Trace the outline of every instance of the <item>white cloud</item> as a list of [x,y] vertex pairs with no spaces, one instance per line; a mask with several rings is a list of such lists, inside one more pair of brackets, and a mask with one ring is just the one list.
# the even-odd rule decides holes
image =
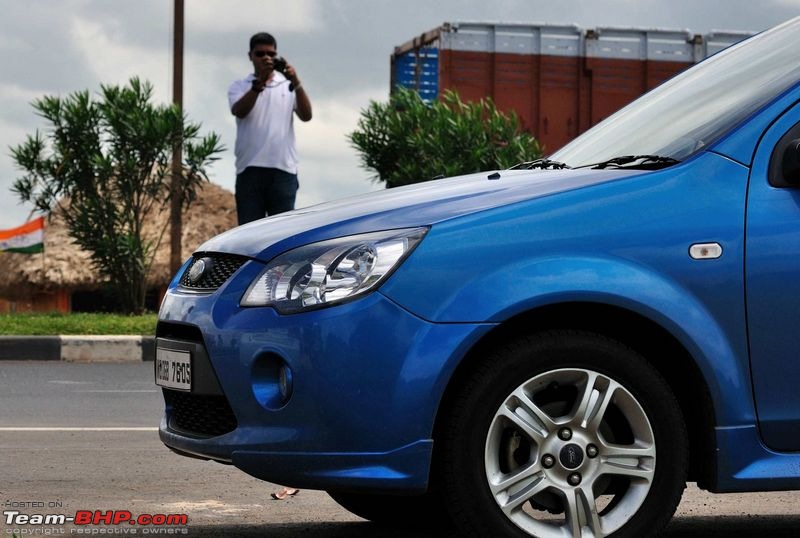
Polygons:
[[33,206],[28,204],[23,205],[15,194],[9,190],[13,183],[20,174],[13,161],[10,148],[14,147],[24,142],[27,136],[34,133],[37,128],[43,128],[29,103],[42,95],[35,91],[15,83],[2,82],[0,86],[0,147],[2,151],[0,155],[0,229],[15,227],[22,224],[30,213]]
[[[15,193],[10,190],[15,180],[22,174],[12,162],[9,149],[3,153],[3,162],[0,166],[0,172],[4,179],[0,193],[0,229],[12,228],[23,224],[28,218],[35,207],[31,204],[23,204]],[[26,135],[30,133],[24,129],[0,123],[0,129],[3,133],[0,142],[6,149],[24,142]]]
[[296,128],[298,139],[298,147],[302,152],[315,158],[326,158],[339,157],[346,153],[354,153],[347,140],[347,134],[351,132],[356,128],[361,109],[371,100],[387,100],[386,89],[381,87],[355,91],[349,95],[330,98],[314,98],[313,89],[309,89],[314,111],[314,118],[308,123],[296,122]]
[[294,0],[290,2],[240,0],[230,0],[223,3],[212,0],[190,0],[185,3],[185,13],[186,25],[198,30],[218,33],[233,31],[247,34],[246,28],[252,28],[251,34],[265,29],[258,25],[268,25],[271,32],[305,32],[320,28],[321,23],[318,14],[320,9],[318,0]]
[[[124,84],[133,76],[148,80],[154,84],[154,96],[156,101],[166,102],[171,100],[172,61],[170,56],[171,51],[166,40],[162,48],[144,48],[115,40],[112,35],[111,28],[98,21],[93,21],[74,15],[69,21],[69,30],[77,50],[81,53],[87,66],[103,84]],[[168,32],[170,21],[163,21],[165,38]],[[99,89],[95,86],[92,90]]]
[[[9,106],[17,106],[28,103],[41,96],[37,92],[16,82],[4,82],[0,82],[0,101]],[[3,108],[7,108],[5,105]]]
[[361,109],[371,100],[386,100],[385,88],[371,88],[355,91],[348,96],[324,99],[313,99],[314,117],[311,122],[296,124],[300,162],[300,176],[301,188],[298,193],[297,208],[384,188],[383,184],[376,184],[370,180],[370,172],[362,168],[356,150],[350,146],[347,135],[356,128]]
[[8,50],[15,51],[32,50],[31,44],[20,38],[16,36],[12,36],[4,35],[0,34],[0,50]]

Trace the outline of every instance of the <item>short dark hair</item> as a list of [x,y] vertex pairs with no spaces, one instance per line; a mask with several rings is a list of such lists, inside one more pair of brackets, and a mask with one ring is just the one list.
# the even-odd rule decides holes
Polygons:
[[277,43],[274,37],[270,34],[266,32],[261,32],[253,35],[250,39],[249,50],[252,51],[256,45],[271,45],[277,49]]

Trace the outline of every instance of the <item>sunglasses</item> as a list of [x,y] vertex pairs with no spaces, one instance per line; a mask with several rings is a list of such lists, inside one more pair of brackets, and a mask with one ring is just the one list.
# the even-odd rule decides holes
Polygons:
[[273,57],[278,53],[274,51],[269,51],[259,50],[253,52],[253,55],[259,58],[261,58],[268,55],[272,57]]

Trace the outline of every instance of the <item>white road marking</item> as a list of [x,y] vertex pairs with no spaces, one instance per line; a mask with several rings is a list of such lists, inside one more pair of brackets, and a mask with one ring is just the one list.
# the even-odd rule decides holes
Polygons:
[[0,427],[0,431],[5,432],[56,432],[60,431],[69,432],[73,431],[116,432],[128,431],[133,432],[147,432],[158,431],[158,427]]
[[72,385],[81,385],[92,384],[92,382],[79,381],[61,380],[50,380],[49,383],[59,384]]
[[77,390],[73,392],[80,393],[150,393],[161,392],[157,389],[153,389],[127,390],[103,389],[103,390],[97,389],[99,390]]

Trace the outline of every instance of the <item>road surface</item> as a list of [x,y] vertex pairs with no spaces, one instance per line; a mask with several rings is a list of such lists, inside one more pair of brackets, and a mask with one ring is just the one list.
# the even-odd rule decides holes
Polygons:
[[[343,538],[355,537],[424,538],[444,535],[379,528],[339,508],[324,492],[304,490],[290,500],[274,501],[269,494],[280,487],[251,478],[233,467],[174,455],[159,442],[156,428],[161,414],[162,398],[152,382],[152,363],[106,364],[83,364],[0,361],[0,507],[26,514],[73,514],[77,511],[128,511],[134,514],[186,514],[189,524],[171,529],[192,536]],[[672,537],[724,537],[728,538],[797,537],[800,533],[800,492],[712,495],[690,486],[665,536]],[[9,525],[1,521],[2,538],[17,532],[18,537],[52,535],[75,535],[76,527],[69,525]],[[130,526],[142,535],[146,526]]]

